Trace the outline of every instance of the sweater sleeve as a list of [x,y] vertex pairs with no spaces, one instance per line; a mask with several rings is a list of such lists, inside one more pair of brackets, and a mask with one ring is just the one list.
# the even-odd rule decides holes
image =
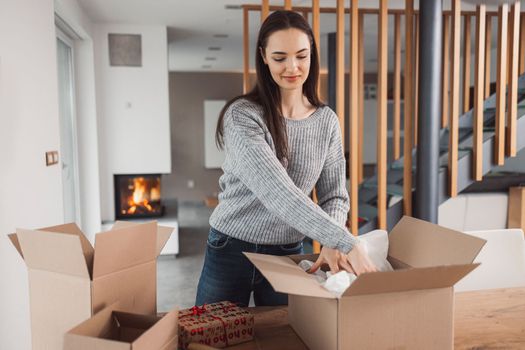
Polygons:
[[338,122],[335,122],[333,127],[328,150],[326,159],[318,181],[316,185],[316,189],[318,201],[318,205],[341,225],[345,226],[349,209],[349,198],[346,186],[345,161],[341,139],[341,131]]
[[234,175],[251,191],[271,213],[298,231],[328,247],[337,249],[345,253],[349,252],[359,240],[350,234],[346,228],[334,219],[315,203],[295,185],[265,139],[263,126],[261,121],[245,112],[242,108],[231,106],[226,113],[224,121],[224,139],[226,150],[232,154]]

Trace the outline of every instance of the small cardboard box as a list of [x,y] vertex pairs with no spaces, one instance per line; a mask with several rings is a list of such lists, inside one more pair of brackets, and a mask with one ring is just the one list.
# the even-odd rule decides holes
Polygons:
[[73,223],[35,230],[17,229],[16,233],[8,236],[26,263],[28,270],[32,345],[32,349],[62,349],[64,333],[71,328],[107,306],[119,300],[122,310],[144,314],[156,314],[156,258],[172,232],[172,228],[157,226],[156,221],[142,224],[117,223],[112,230],[96,234],[94,248],[78,227]]
[[508,220],[507,224],[508,228],[521,228],[525,233],[525,186],[520,187],[513,187],[509,188],[508,207]]
[[67,332],[64,337],[64,350],[90,350],[94,349],[101,350],[176,350],[178,341],[177,329],[178,321],[178,311],[175,309],[162,317],[153,315],[143,315],[118,311],[114,305],[102,310],[92,317]]
[[267,279],[277,292],[289,293],[289,323],[310,349],[453,349],[453,322],[454,284],[479,265],[472,262],[484,244],[484,240],[410,217],[403,217],[389,235],[389,260],[395,271],[361,274],[339,299],[320,285],[313,276],[303,271],[296,263],[304,259],[315,259],[316,256],[276,256],[248,253],[244,253]]

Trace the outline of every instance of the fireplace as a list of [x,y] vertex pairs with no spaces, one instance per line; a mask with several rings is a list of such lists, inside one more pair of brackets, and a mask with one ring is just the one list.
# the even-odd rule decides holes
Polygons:
[[115,207],[116,219],[147,217],[158,217],[164,215],[164,207],[161,201],[161,174],[127,174],[125,175],[114,175],[115,195]]

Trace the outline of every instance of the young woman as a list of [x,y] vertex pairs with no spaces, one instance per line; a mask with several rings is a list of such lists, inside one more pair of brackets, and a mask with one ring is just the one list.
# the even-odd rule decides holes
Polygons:
[[[197,305],[225,300],[247,307],[252,290],[256,305],[274,305],[287,304],[287,295],[275,292],[268,282],[241,252],[249,252],[279,255],[302,254],[302,241],[305,235],[320,242],[323,246],[319,258],[312,268],[311,273],[327,262],[333,272],[343,269],[359,274],[376,270],[357,238],[348,232],[345,226],[349,203],[345,182],[345,162],[338,119],[334,112],[320,101],[316,89],[319,73],[318,55],[311,28],[302,16],[292,11],[277,11],[269,15],[260,28],[257,44],[256,62],[257,84],[248,94],[233,99],[222,110],[216,132],[216,142],[225,149],[226,158],[222,168],[224,172],[219,181],[220,188],[219,203],[210,218],[210,228],[204,264],[199,283],[196,300]],[[308,197],[315,186],[317,190],[318,206]]]

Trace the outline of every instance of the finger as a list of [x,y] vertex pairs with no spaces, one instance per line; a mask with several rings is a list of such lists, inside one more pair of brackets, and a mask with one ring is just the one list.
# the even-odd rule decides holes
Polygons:
[[320,256],[308,271],[308,273],[313,273],[317,271],[321,265],[323,260]]
[[339,262],[340,267],[341,267],[348,272],[353,273],[355,274],[354,270],[350,264],[345,260],[347,259],[341,259]]
[[336,273],[339,272],[339,265],[338,267],[337,261],[330,261],[328,262],[330,269],[330,270],[332,273]]

